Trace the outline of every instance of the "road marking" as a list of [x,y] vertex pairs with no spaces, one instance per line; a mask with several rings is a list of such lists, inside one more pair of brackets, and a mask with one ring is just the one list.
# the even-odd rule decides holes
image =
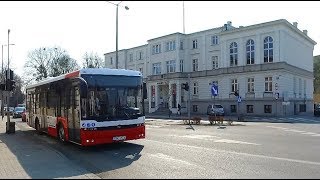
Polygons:
[[301,134],[310,135],[316,135],[318,133],[306,132],[305,133],[301,133]]
[[304,131],[296,130],[292,129],[288,129],[284,131],[294,132],[303,133],[306,131]]
[[186,138],[199,139],[208,140],[212,140],[212,138],[220,138],[216,136],[206,135],[202,135],[194,134],[196,135],[191,135],[177,136],[180,137]]
[[241,141],[232,140],[228,139],[222,139],[220,140],[216,140],[213,142],[227,143],[231,143],[242,144],[257,145],[262,145],[260,144],[247,142]]
[[320,136],[320,134],[314,134],[316,135],[311,135],[314,136]]
[[196,165],[183,160],[172,158],[174,157],[170,156],[160,153],[155,153],[157,154],[150,154],[150,156],[155,157],[161,159],[163,159],[168,161],[175,162],[191,166],[196,166]]
[[145,139],[145,141],[149,141],[159,143],[165,144],[173,146],[185,148],[190,148],[187,150],[194,150],[195,152],[199,152],[199,150],[206,150],[210,152],[214,151],[216,152],[232,154],[248,156],[259,158],[270,159],[284,161],[299,163],[305,164],[316,165],[320,166],[320,162],[316,162],[303,160],[286,158],[277,157],[262,155],[245,153],[241,152],[229,151],[203,147],[195,146],[181,144],[171,143],[154,140]]
[[[194,134],[196,135],[190,135],[178,136],[174,135],[172,136],[183,138],[202,139],[200,140],[209,140],[213,141],[217,143],[232,143],[241,144],[258,145],[262,145],[260,144],[247,142],[234,140],[228,139],[221,139],[221,137],[209,135],[200,135]],[[215,140],[218,138],[220,140]]]
[[159,128],[163,126],[151,125],[146,125],[147,128]]

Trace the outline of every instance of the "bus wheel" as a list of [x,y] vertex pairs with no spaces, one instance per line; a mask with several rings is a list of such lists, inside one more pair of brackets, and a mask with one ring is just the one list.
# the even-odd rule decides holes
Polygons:
[[65,134],[64,129],[62,125],[59,125],[58,134],[59,140],[63,142],[65,142]]

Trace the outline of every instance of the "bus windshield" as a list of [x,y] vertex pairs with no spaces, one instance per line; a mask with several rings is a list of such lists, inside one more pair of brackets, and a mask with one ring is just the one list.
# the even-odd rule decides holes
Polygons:
[[[108,83],[102,83],[102,80],[98,79],[102,77],[94,77],[95,81],[88,82],[89,86],[88,93],[88,102],[89,110],[88,115],[90,119],[95,119],[98,121],[123,120],[126,119],[135,119],[141,116],[143,116],[142,111],[142,93],[141,84],[138,77],[128,79],[123,79],[120,77],[117,78],[118,81],[122,81],[124,83],[119,86],[118,82],[113,83],[115,79],[109,79]],[[92,82],[100,82],[100,83],[93,84]],[[128,83],[125,83],[126,80],[128,80]],[[136,83],[133,84],[134,80]]]

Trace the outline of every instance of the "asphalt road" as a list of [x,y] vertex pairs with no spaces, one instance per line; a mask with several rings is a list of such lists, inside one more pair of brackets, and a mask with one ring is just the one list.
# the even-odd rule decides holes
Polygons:
[[288,123],[269,123],[237,122],[232,125],[218,126],[211,126],[206,123],[199,125],[184,125],[181,121],[155,120],[147,119],[146,124],[146,139],[136,140],[122,143],[105,145],[94,147],[81,147],[71,143],[63,144],[46,135],[37,135],[33,129],[18,119],[15,124],[28,135],[32,135],[42,143],[54,148],[59,151],[72,161],[92,172],[102,178],[154,178],[158,179],[173,178],[284,178],[320,178],[320,124],[300,123],[296,124]]

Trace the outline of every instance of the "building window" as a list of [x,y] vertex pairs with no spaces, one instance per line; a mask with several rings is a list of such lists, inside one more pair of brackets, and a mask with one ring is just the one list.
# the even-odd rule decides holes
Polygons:
[[143,52],[141,50],[138,55],[138,59],[141,60],[143,59]]
[[247,113],[253,113],[253,105],[247,105]]
[[159,44],[155,45],[153,45],[152,50],[152,54],[157,54],[161,53],[161,45]]
[[153,66],[153,75],[157,75],[161,74],[161,63],[154,63]]
[[180,41],[180,50],[183,50],[184,49],[183,45],[183,41]]
[[129,56],[129,61],[132,62],[133,60],[133,56],[132,52]]
[[236,113],[237,111],[237,109],[236,105],[230,105],[231,114],[232,113]]
[[176,71],[176,61],[174,60],[169,60],[171,61],[166,61],[167,71],[167,73],[172,73]]
[[272,113],[272,105],[264,105],[264,113]]
[[267,62],[273,62],[273,41],[272,37],[269,36],[265,38],[264,41],[264,60],[265,64]]
[[193,112],[198,112],[198,105],[193,105]]
[[248,92],[254,92],[254,78],[248,78]]
[[230,66],[237,66],[238,62],[237,64],[238,60],[237,45],[236,41],[235,43],[234,41],[232,44],[231,42],[230,49]]
[[180,72],[184,72],[184,60],[180,60],[180,65],[179,66],[180,68]]
[[193,95],[198,95],[198,84],[199,83],[195,82],[193,84]]
[[196,71],[198,71],[198,59],[193,59],[193,69],[194,73]]
[[296,97],[296,77],[294,77],[293,80],[293,87],[294,97]]
[[265,77],[265,92],[272,92],[272,77]]
[[300,104],[299,107],[299,111],[302,112],[306,112],[306,104]]
[[113,59],[114,58],[110,57],[110,65],[114,64],[113,63]]
[[212,46],[213,45],[217,45],[218,43],[218,36],[212,36],[211,41]]
[[197,40],[193,40],[192,43],[192,45],[193,49],[197,49]]
[[175,50],[175,41],[170,41],[166,43],[166,51],[171,51]]
[[247,64],[254,64],[254,55],[255,57],[254,48],[254,41],[251,39],[247,41],[246,48],[246,54]]
[[218,69],[218,56],[213,56],[211,57],[212,59],[212,69]]
[[238,86],[237,79],[232,79],[231,82],[231,92],[236,92],[238,90]]

